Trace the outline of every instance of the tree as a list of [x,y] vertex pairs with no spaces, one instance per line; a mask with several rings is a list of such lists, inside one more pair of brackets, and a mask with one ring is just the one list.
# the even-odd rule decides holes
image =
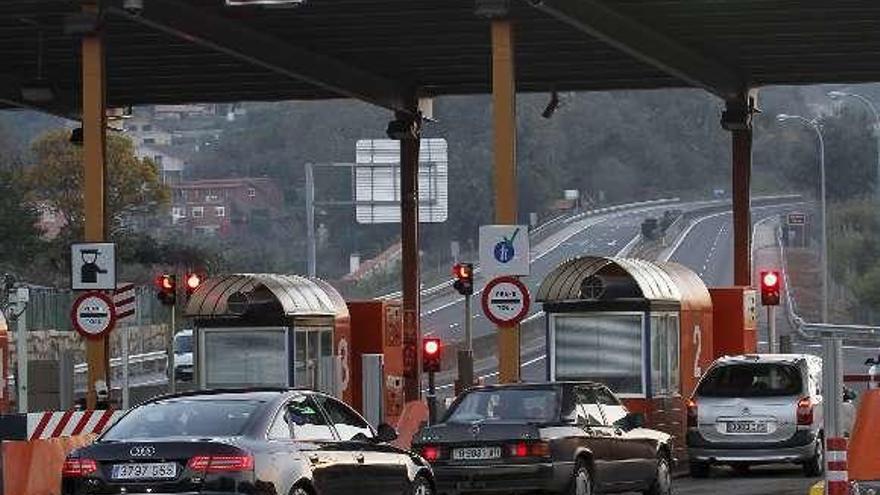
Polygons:
[[[133,219],[158,214],[168,206],[170,195],[167,187],[161,183],[156,164],[148,158],[141,159],[135,156],[133,142],[128,138],[118,134],[108,134],[106,160],[108,178],[106,187],[108,230],[112,237],[118,237],[128,229]],[[29,181],[36,198],[46,203],[62,215],[67,224],[67,234],[72,238],[81,237],[85,219],[82,190],[83,178],[83,156],[81,147],[69,143],[67,130],[49,131],[34,142],[32,148],[35,163],[29,172]]]
[[20,172],[8,169],[0,169],[0,227],[0,254],[0,271],[7,270],[19,272],[32,263],[35,258],[42,250],[41,232],[37,225],[39,214],[38,210],[26,200],[26,192]]

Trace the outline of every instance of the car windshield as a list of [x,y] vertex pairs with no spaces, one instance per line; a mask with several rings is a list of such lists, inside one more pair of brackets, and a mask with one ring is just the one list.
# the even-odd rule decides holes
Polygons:
[[182,334],[176,336],[175,341],[175,354],[181,354],[192,353],[193,349],[193,339],[191,334]]
[[448,413],[446,421],[453,423],[466,423],[483,421],[551,422],[557,418],[559,409],[558,392],[553,389],[512,389],[492,389],[471,391]]
[[802,382],[800,373],[797,367],[789,364],[773,363],[746,363],[720,366],[712,369],[700,385],[697,392],[697,396],[716,397],[761,397],[798,395],[802,389]]
[[102,441],[119,441],[133,439],[153,439],[173,437],[225,437],[241,435],[263,402],[252,400],[212,400],[184,398],[157,401],[137,407],[122,418],[102,437]]

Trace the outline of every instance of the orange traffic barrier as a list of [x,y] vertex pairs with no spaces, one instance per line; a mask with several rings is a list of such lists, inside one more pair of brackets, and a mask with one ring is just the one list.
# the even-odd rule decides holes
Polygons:
[[412,439],[422,424],[428,420],[428,408],[424,401],[412,401],[406,403],[400,416],[396,428],[398,431],[398,438],[393,444],[400,448],[409,449],[412,443]]
[[880,445],[880,402],[880,390],[867,390],[863,393],[855,420],[855,424],[849,441],[848,458],[849,480],[854,481],[869,481],[880,480],[880,456],[876,455],[877,446]]
[[2,493],[10,495],[59,495],[61,487],[61,472],[64,460],[72,450],[92,442],[96,435],[80,435],[80,436],[28,441],[3,441],[0,450],[2,458],[3,486]]

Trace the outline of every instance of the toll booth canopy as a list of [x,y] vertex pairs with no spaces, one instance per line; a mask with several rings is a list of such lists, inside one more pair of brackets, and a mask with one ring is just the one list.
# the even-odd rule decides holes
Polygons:
[[711,360],[712,305],[708,290],[696,274],[681,265],[634,259],[592,257],[578,257],[562,263],[544,279],[536,295],[546,314],[549,380],[590,380],[605,383],[623,398],[646,399],[662,397],[681,397],[690,394],[700,373]]
[[195,375],[200,388],[263,386],[290,386],[310,388],[335,393],[338,385],[334,351],[334,332],[349,324],[348,310],[342,296],[331,286],[324,281],[292,275],[264,274],[236,274],[207,280],[191,297],[186,308],[186,316],[194,319]]

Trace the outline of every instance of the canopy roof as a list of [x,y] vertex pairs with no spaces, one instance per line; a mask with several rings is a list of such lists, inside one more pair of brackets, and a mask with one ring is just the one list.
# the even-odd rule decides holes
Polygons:
[[[475,0],[307,0],[297,8],[227,7],[222,0],[142,0],[145,9],[134,14],[121,9],[123,0],[100,0],[104,13],[98,23],[105,27],[109,105],[355,97],[390,108],[404,108],[414,94],[433,95],[488,93],[491,88],[491,45],[489,19],[475,13]],[[838,0],[832,3],[788,0],[511,0],[510,17],[515,24],[517,82],[519,91],[632,89],[700,86],[728,100],[750,87],[778,84],[880,81],[880,5],[874,0]],[[0,76],[0,102],[8,106],[32,106],[59,112],[78,113],[80,96],[79,35],[91,21],[70,16],[81,12],[80,0],[3,0],[0,4],[0,57],[6,66]],[[49,102],[25,101],[20,92],[39,76],[55,86],[55,98]],[[40,32],[43,37],[42,75],[38,70]]]
[[199,318],[237,317],[241,314],[229,310],[228,301],[233,294],[243,294],[260,303],[267,303],[271,306],[279,309],[284,316],[348,316],[348,309],[342,296],[331,286],[322,280],[306,278],[294,275],[262,274],[236,274],[207,279],[192,295],[186,307],[185,316]]
[[585,256],[571,259],[561,264],[544,278],[536,294],[537,302],[565,302],[611,300],[621,298],[641,298],[652,301],[673,301],[681,303],[682,309],[711,309],[711,297],[704,283],[693,271],[679,264],[668,262],[658,262],[629,258],[609,258]]

